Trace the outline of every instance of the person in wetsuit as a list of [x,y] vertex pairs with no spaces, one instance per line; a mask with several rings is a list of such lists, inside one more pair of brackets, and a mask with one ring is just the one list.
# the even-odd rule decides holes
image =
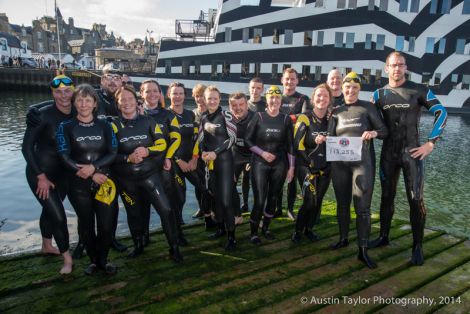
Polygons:
[[243,172],[242,187],[243,206],[240,206],[240,198],[238,193],[235,194],[235,212],[237,224],[241,224],[243,220],[242,219],[241,213],[248,211],[249,184],[250,172],[251,151],[246,147],[244,139],[247,127],[252,118],[255,114],[255,112],[248,110],[248,106],[246,96],[243,92],[237,92],[229,95],[229,109],[232,114],[234,123],[237,129],[237,138],[235,143],[232,147],[232,152],[234,161],[235,181],[237,182]]
[[[112,205],[115,200],[116,190],[114,182],[108,179],[109,173],[109,167],[114,161],[117,151],[117,142],[111,127],[107,121],[95,118],[93,113],[97,108],[98,97],[92,86],[84,84],[77,87],[74,93],[73,101],[77,114],[73,119],[62,122],[57,129],[56,136],[58,154],[69,172],[69,187],[68,196],[80,222],[79,233],[91,262],[84,272],[90,276],[99,268],[110,274],[117,273],[117,267],[107,261],[108,253],[112,240],[112,235],[114,221],[117,214],[116,207]],[[95,234],[95,218],[97,232]]]
[[[390,135],[384,142],[382,149],[380,163],[380,176],[382,191],[380,210],[380,237],[371,243],[370,247],[389,245],[389,233],[394,210],[394,201],[401,168],[403,172],[408,202],[410,207],[410,218],[413,236],[413,242],[411,263],[415,265],[421,265],[425,262],[422,247],[426,213],[423,198],[424,174],[424,160],[433,150],[436,142],[440,137],[447,121],[447,113],[444,107],[429,89],[422,85],[406,80],[405,74],[407,69],[405,57],[400,52],[393,52],[387,57],[385,70],[389,77],[389,84],[382,88],[375,91],[373,98],[377,107],[383,115],[385,123],[389,129]],[[435,115],[433,127],[427,141],[420,146],[419,133],[419,122],[423,107]]]
[[249,123],[245,135],[245,141],[246,147],[252,151],[251,170],[252,185],[254,198],[254,205],[252,210],[250,219],[251,237],[250,239],[253,244],[258,245],[262,242],[258,235],[258,227],[262,216],[264,216],[262,229],[262,233],[266,239],[274,239],[273,234],[268,230],[270,222],[273,217],[277,200],[287,175],[287,181],[290,182],[294,179],[294,172],[295,160],[293,146],[293,129],[290,117],[280,112],[281,100],[281,92],[279,88],[275,86],[271,86],[266,93],[267,107],[266,111],[256,113]]
[[208,86],[204,92],[206,104],[208,112],[202,116],[199,131],[198,141],[200,146],[201,157],[207,165],[207,171],[209,171],[209,188],[215,199],[216,219],[218,223],[218,231],[212,236],[215,238],[222,237],[227,229],[228,239],[225,249],[232,250],[236,249],[235,228],[235,218],[233,200],[233,196],[236,192],[236,188],[234,178],[234,166],[231,148],[234,144],[236,140],[236,126],[232,123],[233,118],[231,113],[223,110],[220,106],[220,93],[216,86]]
[[196,106],[196,107],[193,111],[195,115],[195,122],[198,126],[199,124],[202,116],[207,110],[207,108],[205,104],[204,93],[206,86],[202,84],[197,84],[193,87],[192,92],[192,96],[195,102]]
[[357,236],[359,249],[358,258],[370,268],[378,267],[367,254],[370,229],[370,208],[372,196],[374,179],[374,165],[370,151],[370,141],[374,138],[387,138],[388,131],[377,110],[373,104],[359,99],[359,95],[361,80],[355,72],[350,72],[343,80],[343,92],[345,100],[345,105],[335,108],[329,121],[328,130],[328,136],[349,137],[362,137],[361,161],[332,161],[332,180],[337,202],[337,216],[340,234],[340,241],[333,245],[331,249],[337,249],[349,245],[348,237],[350,218],[350,204],[353,199],[356,217]]
[[298,116],[294,133],[294,146],[297,152],[296,165],[299,183],[302,188],[303,202],[299,210],[295,226],[295,230],[291,238],[294,243],[299,243],[303,232],[310,241],[314,241],[319,238],[312,230],[315,223],[319,220],[323,198],[329,186],[331,179],[331,167],[330,163],[326,162],[326,140],[328,125],[328,111],[332,101],[332,93],[327,84],[320,84],[314,90],[311,97],[314,110],[310,113],[302,114]]
[[[42,207],[42,212],[39,220],[42,239],[42,254],[63,254],[64,264],[60,271],[61,274],[69,274],[72,270],[72,259],[69,252],[69,236],[65,211],[62,203],[66,195],[68,183],[56,149],[56,128],[63,121],[72,118],[72,97],[74,89],[73,81],[68,76],[60,75],[54,78],[50,84],[54,101],[38,110],[40,121],[35,127],[28,123],[23,140],[22,152],[27,164],[26,171],[26,176],[29,186]],[[55,240],[59,249],[52,247],[52,236]]]
[[170,247],[169,252],[172,259],[176,262],[182,261],[182,257],[179,251],[177,223],[175,214],[165,193],[162,184],[161,174],[167,146],[167,142],[161,129],[156,121],[148,116],[140,115],[137,110],[137,96],[133,87],[123,86],[116,93],[121,118],[115,120],[112,126],[118,142],[118,154],[112,169],[117,178],[120,193],[127,212],[129,228],[134,242],[134,249],[128,257],[135,257],[141,254],[144,249],[143,237],[145,230],[143,220],[148,210],[148,203],[153,205],[160,217],[163,229]]
[[249,83],[249,94],[250,96],[248,102],[248,108],[250,111],[257,112],[264,112],[266,109],[266,102],[263,96],[262,95],[264,91],[264,83],[262,79],[258,77],[254,77],[256,78],[251,79]]
[[[164,109],[161,105],[161,88],[157,81],[153,80],[144,80],[140,87],[140,94],[144,101],[143,106],[144,114],[150,117],[157,122],[167,142],[167,148],[163,164],[163,170],[160,174],[163,181],[163,187],[170,203],[170,208],[177,210],[179,201],[174,192],[176,189],[175,175],[171,160],[181,144],[181,135],[179,129],[179,124],[178,120],[171,111]],[[147,203],[147,208],[143,219],[144,229],[143,242],[145,247],[150,241],[149,231],[150,215],[150,203]],[[180,241],[183,246],[187,242],[182,233],[180,233]],[[177,216],[178,222],[182,224],[182,216]]]
[[337,69],[332,69],[328,74],[327,78],[327,82],[326,82],[330,89],[332,93],[332,100],[329,111],[331,113],[332,110],[337,107],[342,105],[344,101],[344,97],[342,91],[342,76],[341,72]]
[[[296,91],[297,86],[299,82],[298,78],[298,74],[296,70],[292,68],[286,68],[283,72],[281,80],[283,87],[282,103],[281,104],[280,112],[289,116],[294,124],[296,123],[296,116],[299,114],[311,111],[311,105],[307,96]],[[297,184],[293,179],[287,186],[287,214],[290,219],[295,220],[295,216],[293,209],[296,196]],[[281,194],[278,199],[276,217],[282,216],[282,189]]]

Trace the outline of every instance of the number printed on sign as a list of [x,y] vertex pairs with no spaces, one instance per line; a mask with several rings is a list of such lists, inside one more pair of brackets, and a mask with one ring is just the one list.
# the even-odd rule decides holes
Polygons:
[[329,136],[331,137],[327,137],[326,146],[326,155],[327,161],[361,161],[362,143],[362,139],[359,137],[333,137]]

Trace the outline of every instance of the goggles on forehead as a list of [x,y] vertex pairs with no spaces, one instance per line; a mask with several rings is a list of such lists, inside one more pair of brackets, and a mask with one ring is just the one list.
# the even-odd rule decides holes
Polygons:
[[361,80],[359,78],[355,77],[346,77],[343,81],[343,83],[355,82],[356,83],[361,84]]
[[68,77],[64,76],[65,77],[61,77],[55,78],[53,79],[50,84],[51,88],[57,89],[58,88],[62,85],[67,87],[69,86],[73,86],[74,84],[72,80]]
[[271,88],[267,90],[265,94],[268,98],[268,96],[282,95],[282,94],[279,88]]

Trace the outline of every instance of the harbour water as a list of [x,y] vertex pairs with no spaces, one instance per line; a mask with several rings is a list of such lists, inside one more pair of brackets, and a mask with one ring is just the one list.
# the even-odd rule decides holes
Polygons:
[[[41,235],[39,230],[38,219],[41,209],[28,186],[24,174],[25,162],[21,153],[21,145],[25,127],[25,116],[28,105],[51,98],[49,94],[6,92],[1,91],[0,96],[0,235],[0,255],[39,248]],[[425,200],[428,211],[427,226],[448,231],[449,233],[461,236],[470,236],[470,198],[467,193],[470,189],[470,181],[467,177],[470,172],[470,164],[468,156],[470,144],[470,116],[450,115],[442,141],[438,142],[434,151],[426,160]],[[401,179],[396,200],[396,216],[403,219],[408,219],[409,213],[403,184]],[[184,221],[190,222],[192,213],[197,207],[192,186],[188,184],[187,201],[184,210]],[[77,240],[75,213],[67,200],[65,204],[72,242]],[[125,210],[120,206],[118,234],[128,234]],[[433,121],[433,116],[425,114],[422,118],[422,135],[428,134]],[[380,199],[380,182],[376,180],[372,210],[377,213]],[[158,215],[152,211],[151,228],[156,228],[160,226]],[[331,187],[326,198],[334,199]],[[377,152],[380,152],[380,142],[378,141]]]

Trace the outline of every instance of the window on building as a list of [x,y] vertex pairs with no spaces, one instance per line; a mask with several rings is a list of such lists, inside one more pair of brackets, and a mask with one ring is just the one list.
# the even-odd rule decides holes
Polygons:
[[370,84],[371,80],[371,69],[363,69],[363,83],[366,84]]
[[453,73],[451,76],[451,83],[456,83],[454,84],[458,83],[458,74]]
[[230,63],[226,62],[223,63],[222,72],[222,76],[224,77],[228,77],[230,74]]
[[7,40],[3,38],[0,38],[0,48],[1,48],[0,50],[5,51],[7,51]]
[[436,14],[438,9],[438,0],[431,0],[430,9],[430,14]]
[[375,9],[375,0],[368,0],[368,10],[370,11],[374,11]]
[[378,85],[383,85],[381,81],[382,77],[382,70],[378,69],[377,68],[375,75],[375,84]]
[[242,62],[241,65],[241,77],[248,77],[249,73],[249,63],[245,62]]
[[451,0],[431,0],[430,11],[431,14],[438,14],[436,13],[444,14],[448,14],[450,13],[451,5]]
[[445,52],[446,40],[445,38],[441,38],[439,41],[438,52],[438,54],[444,54]]
[[37,37],[38,39],[42,39],[42,32],[38,31],[37,33]]
[[74,31],[73,33],[73,29],[70,29],[70,34],[73,35]]
[[324,7],[324,0],[316,0],[315,3],[315,7]]
[[416,38],[414,37],[409,37],[408,44],[408,51],[410,52],[414,52],[415,50],[415,42]]
[[429,86],[429,83],[432,75],[430,74],[432,73],[427,72],[423,72],[422,74],[422,78],[421,83],[426,85]]
[[405,37],[403,36],[397,36],[396,39],[396,45],[395,50],[398,51],[403,51],[404,49],[404,45]]
[[307,80],[307,81],[311,80],[311,75],[310,73],[311,67],[307,65],[303,65],[302,67],[302,71],[301,80]]
[[306,0],[272,0],[271,2],[271,6],[278,7],[303,7],[305,6]]
[[338,9],[342,9],[346,8],[346,0],[337,0],[337,7]]
[[465,75],[465,73],[462,77],[462,89],[468,89],[466,90],[470,89],[470,75]]
[[388,0],[380,0],[379,7],[379,11],[387,11],[388,9]]
[[338,48],[342,48],[343,46],[343,41],[344,33],[342,32],[335,32],[335,42],[334,47]]
[[261,44],[262,42],[262,29],[260,28],[254,28],[254,30],[253,43],[257,44]]
[[305,31],[304,34],[304,45],[306,46],[310,46],[312,45],[312,41],[313,31]]
[[367,50],[373,49],[372,48],[372,34],[367,33],[366,36],[365,43],[365,47],[363,47]]
[[291,68],[291,64],[283,64],[283,73],[285,69],[290,68]]
[[418,0],[411,0],[410,6],[410,10],[409,11],[414,13],[418,13],[419,11],[419,7],[420,1]]
[[345,73],[346,75],[351,72],[352,72],[352,68],[348,67],[345,68]]
[[26,34],[26,29],[24,28],[22,28],[22,36],[26,36],[27,32]]
[[346,33],[346,43],[345,47],[350,49],[354,48],[354,41],[355,33]]
[[195,63],[194,70],[194,74],[196,75],[200,75],[201,71],[201,62],[200,60],[196,60]]
[[464,0],[462,12],[462,14],[470,14],[470,0]]
[[292,45],[293,41],[293,30],[291,29],[286,29],[284,32],[284,44],[287,45]]
[[42,53],[43,51],[44,53],[44,46],[42,42],[38,42],[38,51]]
[[230,27],[225,27],[225,42],[231,42],[232,40],[232,28]]
[[280,30],[278,29],[274,29],[273,32],[273,44],[279,44]]
[[218,73],[218,66],[217,62],[212,62],[211,67],[211,77],[217,77]]
[[189,62],[187,60],[183,60],[182,63],[182,75],[184,76],[188,76],[189,74]]
[[357,7],[357,0],[349,0],[348,7],[348,9],[356,9]]
[[323,46],[324,38],[324,31],[318,31],[317,36],[317,46],[321,47]]
[[322,81],[321,75],[322,67],[320,66],[315,66],[315,78],[314,76],[315,81]]
[[384,50],[385,42],[385,35],[381,34],[378,34],[377,37],[376,46],[376,50]]
[[240,5],[251,6],[259,6],[260,2],[260,0],[240,0]]
[[441,14],[450,14],[451,4],[451,0],[442,0]]
[[434,85],[440,85],[441,81],[441,73],[435,73],[434,76]]
[[279,74],[278,71],[278,64],[272,64],[272,70],[271,75],[272,79],[277,79]]
[[255,77],[259,77],[261,73],[261,63],[255,63],[254,66],[254,75]]
[[432,53],[434,52],[434,48],[435,38],[433,37],[427,37],[426,40],[426,44],[425,53]]
[[399,5],[399,12],[407,12],[408,10],[408,0],[400,0]]
[[244,43],[248,43],[249,39],[249,28],[243,28],[242,33],[242,42]]
[[165,74],[171,74],[172,72],[171,60],[165,60]]
[[464,39],[457,39],[456,44],[456,54],[464,54],[465,52],[465,48],[466,40]]

